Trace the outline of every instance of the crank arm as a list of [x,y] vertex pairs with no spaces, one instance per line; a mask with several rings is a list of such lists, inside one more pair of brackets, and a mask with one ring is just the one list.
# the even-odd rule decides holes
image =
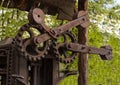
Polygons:
[[50,31],[54,34],[53,35],[57,37],[58,36],[69,30],[71,28],[75,27],[79,25],[83,27],[84,28],[88,27],[89,23],[88,15],[87,11],[80,11],[78,14],[77,19],[71,21],[66,24],[63,25],[56,28]]
[[78,14],[78,18],[69,22],[68,23],[58,27],[54,29],[52,29],[51,28],[50,33],[45,33],[36,37],[35,36],[34,42],[35,40],[35,44],[37,44],[45,41],[50,39],[51,38],[56,38],[62,34],[67,31],[71,28],[75,27],[79,25],[83,27],[84,28],[86,28],[89,24],[88,15],[87,11],[80,11]]
[[68,50],[76,52],[79,52],[92,54],[96,54],[100,55],[101,59],[104,60],[111,60],[112,58],[112,48],[109,46],[103,46],[99,48],[92,47],[88,46],[75,43],[66,43],[66,45],[65,45]]

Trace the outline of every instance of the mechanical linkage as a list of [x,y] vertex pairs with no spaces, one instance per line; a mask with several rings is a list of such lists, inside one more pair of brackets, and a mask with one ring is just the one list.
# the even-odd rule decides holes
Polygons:
[[[68,63],[72,62],[75,58],[76,57],[76,53],[81,52],[83,53],[96,54],[100,55],[103,60],[107,60],[112,59],[112,48],[109,46],[103,46],[100,48],[96,48],[83,45],[79,44],[77,44],[76,38],[73,33],[69,31],[72,27],[73,28],[77,26],[80,26],[84,28],[88,27],[89,24],[88,13],[87,11],[81,11],[76,14],[78,16],[73,16],[77,18],[61,26],[57,27],[53,29],[50,28],[45,24],[44,19],[45,16],[43,11],[41,9],[37,8],[31,10],[28,15],[29,23],[22,26],[18,32],[17,36],[15,38],[16,43],[19,48],[20,52],[25,56],[25,58],[30,60],[31,61],[36,61],[42,59],[40,58],[45,58],[46,55],[49,54],[49,53],[52,48],[53,51],[51,52],[55,54],[56,61],[57,60],[63,63]],[[27,31],[30,36],[29,38],[23,39],[23,37],[22,37],[25,31]],[[35,29],[37,29],[40,34],[36,36],[35,35],[31,29],[30,29],[31,27]],[[59,37],[61,37],[63,38],[63,42],[58,42]],[[41,45],[43,46],[40,46]]]
[[[31,85],[49,85],[47,84],[54,80],[54,84],[51,85],[56,85],[64,78],[71,75],[75,75],[79,72],[77,71],[70,71],[66,69],[66,70],[59,71],[59,62],[66,64],[69,63],[73,62],[77,56],[77,53],[82,53],[95,54],[100,55],[101,59],[104,60],[111,60],[112,58],[112,48],[109,46],[102,46],[99,48],[89,46],[81,44],[78,44],[76,37],[74,32],[71,31],[71,29],[79,29],[79,27],[77,28],[74,27],[81,26],[83,29],[89,26],[88,12],[86,11],[79,11],[79,12],[75,14],[74,19],[65,24],[55,28],[51,28],[46,25],[44,21],[45,16],[44,12],[40,9],[36,8],[29,11],[28,17],[29,23],[24,24],[18,31],[17,35],[13,38],[8,38],[7,40],[0,42],[0,50],[1,56],[0,56],[2,59],[0,63],[0,73],[2,76],[2,85],[28,85],[28,81]],[[52,80],[50,80],[51,76],[53,77]],[[45,81],[50,81],[47,83],[43,81]],[[37,34],[36,36],[36,32],[37,30]]]

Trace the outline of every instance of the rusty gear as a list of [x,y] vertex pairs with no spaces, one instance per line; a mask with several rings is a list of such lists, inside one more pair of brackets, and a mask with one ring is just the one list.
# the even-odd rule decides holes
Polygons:
[[[47,53],[48,45],[49,47],[49,42],[47,41],[46,40],[43,44],[42,42],[43,46],[41,48],[40,45],[38,45],[34,44],[33,39],[34,35],[35,36],[31,29],[29,28],[32,27],[33,27],[37,29],[38,31],[39,29],[39,33],[41,31],[39,27],[38,29],[38,26],[34,25],[26,24],[22,26],[18,32],[18,33],[15,38],[16,43],[18,47],[18,50],[23,53],[21,54],[26,57],[24,58],[27,58],[31,61],[35,61],[39,60],[44,57]],[[25,39],[22,39],[23,34],[25,31],[29,33],[30,37]]]
[[[64,36],[60,38],[63,38],[60,40],[63,40],[62,44],[60,41],[60,44],[58,40],[55,42],[53,42],[53,46],[54,52],[56,56],[56,59],[61,62],[64,63],[68,63],[72,62],[75,58],[77,53],[76,52],[72,52],[72,51],[66,49],[65,44],[66,46],[66,43],[72,42],[76,43],[76,39],[74,35],[74,34],[69,31],[66,32],[60,36]],[[59,39],[59,38],[58,37],[58,39]]]

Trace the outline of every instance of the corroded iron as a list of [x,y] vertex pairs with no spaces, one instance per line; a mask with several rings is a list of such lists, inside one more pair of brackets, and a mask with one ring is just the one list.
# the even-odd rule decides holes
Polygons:
[[96,54],[100,55],[101,59],[104,60],[111,60],[112,58],[112,50],[111,46],[101,46],[101,48],[97,48],[84,45],[77,44],[73,43],[66,43],[66,45],[65,45],[67,49],[71,50],[72,51],[79,52],[92,54]]
[[[2,60],[0,62],[0,74],[2,77],[2,85],[58,85],[61,80],[68,76],[77,74],[79,72],[77,71],[71,71],[67,70],[63,71],[59,71],[59,62],[64,63],[71,63],[75,58],[77,53],[79,53],[98,54],[104,60],[108,60],[112,59],[112,48],[109,46],[102,46],[101,48],[97,48],[88,46],[82,44],[78,44],[77,41],[76,36],[74,36],[74,33],[70,30],[73,29],[78,29],[73,27],[79,27],[77,26],[84,28],[88,27],[89,23],[88,15],[87,11],[81,11],[74,15],[75,19],[61,26],[57,27],[53,29],[49,28],[44,22],[44,13],[41,9],[37,8],[33,9],[33,11],[32,9],[28,15],[29,23],[22,26],[19,30],[17,34],[14,39],[10,38],[6,40],[1,42],[0,47],[0,56]],[[31,27],[39,32],[39,35],[35,36],[35,34],[31,28]],[[29,37],[23,38],[23,36],[26,31],[29,35]],[[60,38],[62,38],[62,42],[59,42]],[[66,53],[69,51],[71,53]]]
[[21,57],[20,56],[17,50],[14,46],[13,43],[13,39],[11,38],[9,38],[1,42],[0,43],[0,56],[1,54],[0,59],[1,57],[0,62],[0,70],[1,68],[0,73],[0,75],[2,80],[1,81],[1,85],[19,85],[21,84],[19,83],[23,83],[20,85],[26,85],[27,81],[27,72],[26,68],[27,69],[26,67],[27,65],[25,61],[27,61]]

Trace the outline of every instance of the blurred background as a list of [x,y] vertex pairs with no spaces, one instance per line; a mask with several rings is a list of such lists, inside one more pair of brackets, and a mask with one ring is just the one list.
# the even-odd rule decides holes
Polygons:
[[[105,61],[101,60],[99,56],[95,55],[89,55],[88,68],[89,75],[88,79],[89,85],[120,85],[120,1],[118,0],[89,0],[89,8],[88,6],[90,20],[91,24],[90,22],[88,37],[89,38],[88,41],[89,46],[92,46],[99,47],[103,45],[108,45],[112,46],[113,50],[113,59],[109,61]],[[5,8],[1,6],[0,7],[0,40],[2,40],[9,37],[14,37],[16,34],[19,28],[24,24],[28,22],[27,17],[28,12],[18,10],[16,9]],[[45,23],[50,27],[53,28],[60,25],[62,23],[66,23],[67,21],[56,20],[56,17],[57,15],[54,16],[46,15]],[[60,85],[77,85],[77,75],[73,76],[70,76],[66,78],[62,81]],[[61,69],[65,69],[66,67],[70,67],[66,69],[73,70],[77,70],[77,58],[74,62],[66,65],[60,63]],[[77,31],[75,30],[73,30],[76,34],[77,36]],[[76,3],[77,5],[77,2]]]

